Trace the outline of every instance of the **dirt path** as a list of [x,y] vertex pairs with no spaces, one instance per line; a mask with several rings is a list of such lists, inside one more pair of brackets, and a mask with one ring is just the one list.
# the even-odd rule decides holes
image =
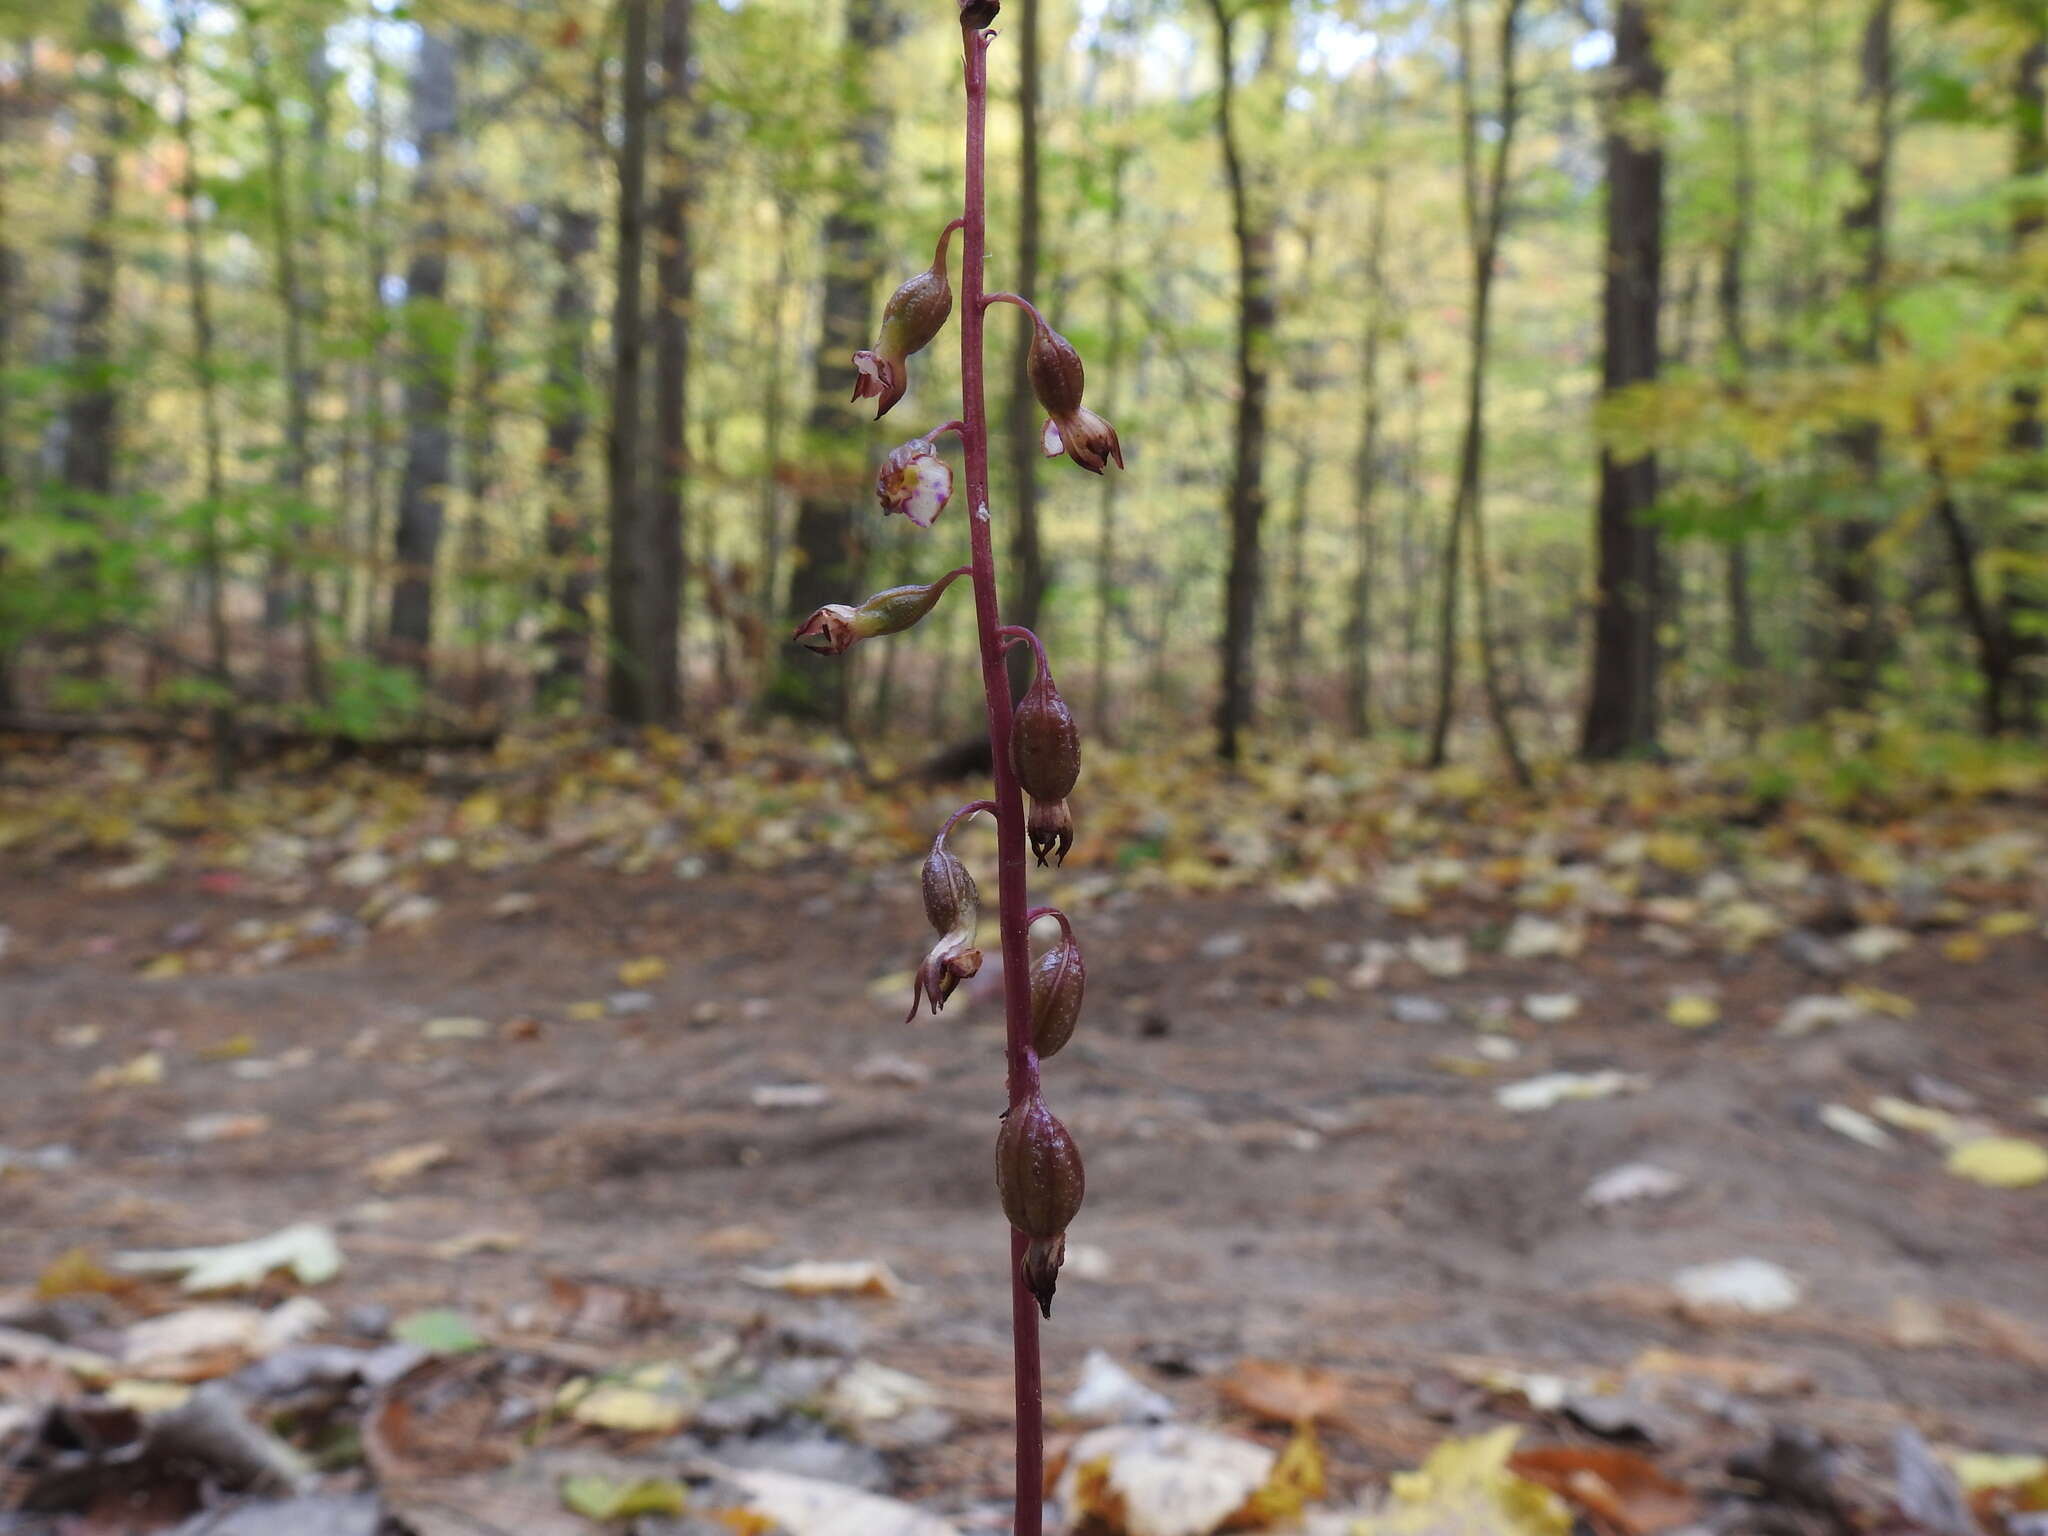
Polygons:
[[[1062,1394],[1097,1345],[1191,1406],[1208,1400],[1197,1377],[1248,1353],[1331,1366],[1352,1380],[1363,1408],[1337,1462],[1347,1478],[1395,1465],[1444,1432],[1433,1381],[1483,1355],[1567,1374],[1620,1366],[1650,1347],[1795,1365],[1814,1383],[1797,1416],[1843,1437],[1876,1437],[1898,1415],[1959,1444],[2021,1444],[2048,1416],[2048,1188],[1996,1191],[1958,1180],[1910,1133],[1875,1151],[1824,1127],[1821,1105],[1960,1089],[1985,1120],[2023,1131],[2048,1085],[2048,943],[2029,935],[1966,967],[1918,948],[1858,978],[1917,1001],[1917,1013],[1787,1039],[1770,1027],[1789,998],[1823,989],[1772,943],[1743,958],[1670,958],[1632,931],[1599,934],[1579,960],[1479,956],[1453,981],[1394,972],[1371,992],[1346,984],[1364,941],[1416,932],[1345,898],[1305,912],[1225,900],[1114,898],[1086,914],[1089,1000],[1077,1041],[1048,1068],[1048,1095],[1086,1152],[1090,1192],[1048,1339],[1048,1381]],[[901,1024],[907,969],[925,938],[907,879],[638,879],[556,869],[522,877],[534,909],[498,917],[507,881],[448,871],[422,927],[369,933],[188,884],[86,898],[42,880],[0,880],[13,951],[0,967],[0,1145],[72,1148],[75,1167],[0,1175],[0,1285],[29,1283],[59,1252],[225,1242],[310,1217],[335,1223],[350,1259],[331,1304],[457,1305],[500,1320],[542,1294],[547,1274],[599,1274],[657,1286],[679,1306],[681,1328],[799,1306],[742,1285],[739,1269],[809,1258],[881,1258],[916,1288],[905,1300],[856,1304],[872,1352],[988,1407],[964,1437],[909,1459],[909,1477],[1002,1487],[1003,1244],[989,1170],[1001,1071],[991,975],[938,1019]],[[1770,1318],[1704,1321],[1678,1309],[1669,1282],[1685,1267],[1748,1255],[1776,1262],[1803,1282],[1801,1302]],[[1614,1068],[1646,1078],[1641,1091],[1520,1115],[1495,1103],[1499,1085],[1546,1071]],[[1597,1212],[1582,1197],[1596,1175],[1638,1161],[1683,1177],[1679,1194]],[[1485,1048],[1472,1021],[1530,992],[1580,995],[1578,1017],[1540,1026],[1515,1009]],[[1714,988],[1722,1022],[1688,1031],[1665,1020],[1671,988]],[[379,1187],[371,1160],[427,1141],[446,1144],[445,1162]],[[156,1048],[166,1064],[159,1085],[90,1089],[90,1079]],[[761,1109],[756,1088],[810,1082],[830,1090],[822,1107]],[[237,1139],[189,1140],[190,1120],[265,1115],[269,1128]],[[634,999],[617,970],[645,955],[670,962]],[[185,974],[140,981],[138,965],[182,953]]]

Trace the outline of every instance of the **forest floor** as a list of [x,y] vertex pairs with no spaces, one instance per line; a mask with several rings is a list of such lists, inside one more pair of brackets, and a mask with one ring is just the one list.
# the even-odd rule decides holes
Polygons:
[[[1047,1068],[1047,1096],[1085,1151],[1089,1189],[1045,1343],[1055,1429],[1089,1352],[1101,1349],[1189,1419],[1261,1434],[1215,1390],[1246,1357],[1314,1369],[1336,1395],[1319,1438],[1335,1504],[1358,1498],[1444,1440],[1508,1418],[1575,1445],[1618,1437],[1692,1488],[1725,1482],[1728,1456],[1795,1425],[1877,1467],[1903,1424],[1949,1452],[2048,1453],[2048,1191],[2023,1149],[2048,1112],[2048,818],[2037,803],[1996,800],[1869,835],[1936,883],[1873,911],[1856,896],[1732,901],[1697,847],[1649,845],[1668,875],[1529,909],[1529,873],[1384,860],[1360,889],[1308,878],[1196,895],[1069,875],[1089,973],[1081,1032]],[[600,868],[566,854],[505,869],[426,852],[397,891],[360,838],[310,873],[180,852],[138,876],[69,846],[0,869],[0,1147],[0,1324],[102,1347],[120,1322],[181,1304],[163,1283],[136,1289],[103,1269],[115,1252],[226,1244],[308,1221],[333,1229],[346,1263],[318,1295],[328,1337],[379,1336],[391,1320],[450,1308],[479,1339],[603,1369],[740,1339],[807,1336],[928,1383],[941,1414],[856,1436],[884,1453],[866,1480],[973,1530],[994,1524],[1008,1474],[1005,1243],[990,1173],[1002,1067],[995,959],[940,1017],[902,1022],[923,927],[908,863],[707,869]],[[808,1260],[877,1260],[901,1282],[897,1295],[801,1296],[762,1286],[762,1272]],[[50,1322],[51,1293],[97,1291],[88,1315]],[[1787,886],[1742,853],[1753,891]]]

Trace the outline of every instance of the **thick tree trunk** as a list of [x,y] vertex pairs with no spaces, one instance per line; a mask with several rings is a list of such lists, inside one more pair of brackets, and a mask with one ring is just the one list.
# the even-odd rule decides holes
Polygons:
[[[1235,116],[1235,21],[1223,0],[1209,0],[1216,26],[1219,79],[1215,123],[1229,187],[1238,266],[1236,333],[1237,408],[1233,442],[1233,472],[1227,507],[1229,544],[1220,653],[1221,687],[1216,716],[1218,756],[1227,764],[1239,761],[1242,736],[1252,725],[1255,703],[1254,661],[1261,572],[1261,535],[1266,506],[1264,479],[1271,344],[1278,315],[1273,282],[1273,233],[1269,219],[1252,205],[1255,198]],[[1269,36],[1259,70],[1270,67],[1280,40]]]
[[553,250],[557,273],[551,301],[546,369],[543,476],[547,497],[544,546],[549,574],[545,593],[552,616],[542,639],[547,659],[537,684],[545,704],[581,703],[588,672],[590,640],[589,604],[596,587],[595,542],[585,505],[581,450],[588,425],[586,359],[594,308],[584,264],[595,248],[598,222],[595,215],[562,203],[555,208]]
[[446,342],[444,326],[449,247],[447,150],[457,127],[456,51],[450,41],[437,31],[421,31],[412,87],[416,164],[405,307],[407,357],[404,399],[406,458],[398,500],[394,543],[395,571],[387,642],[394,660],[425,673],[432,636],[436,561],[444,525],[452,456],[451,407],[453,361]]
[[[1857,194],[1842,218],[1842,235],[1859,262],[1854,294],[1857,316],[1847,340],[1848,352],[1860,362],[1878,359],[1888,258],[1887,253],[1894,86],[1893,27],[1895,0],[1874,0],[1861,33],[1859,103],[1864,110],[1863,143],[1855,167]],[[1855,510],[1837,519],[1824,540],[1824,564],[1833,607],[1829,694],[1836,707],[1860,710],[1868,705],[1886,648],[1879,609],[1880,591],[1870,549],[1879,525],[1876,519]],[[1874,422],[1861,422],[1841,434],[1840,448],[1849,466],[1855,498],[1875,497],[1879,487],[1883,448],[1881,428]]]
[[650,487],[646,537],[658,564],[647,594],[646,635],[653,648],[643,668],[663,719],[676,719],[682,707],[680,626],[685,583],[688,365],[694,273],[690,215],[695,127],[691,120],[691,0],[664,0],[660,49],[663,102],[660,182],[653,215],[656,287],[654,326],[654,484]]
[[[878,273],[875,189],[880,186],[888,145],[888,116],[863,83],[877,56],[890,40],[896,24],[885,0],[850,0],[842,69],[843,82],[865,100],[848,129],[857,153],[853,182],[825,219],[823,230],[824,279],[811,408],[806,421],[805,468],[794,527],[787,611],[796,623],[826,603],[857,601],[858,518],[869,489],[865,435],[856,426],[868,413],[848,408],[851,353],[869,345],[873,297]],[[781,712],[812,720],[845,721],[847,668],[785,646],[769,703]]]
[[[115,60],[127,45],[122,7],[114,0],[97,0],[91,11],[88,34],[104,60],[95,84],[101,93],[97,141],[90,155],[91,199],[87,222],[77,246],[78,289],[66,382],[60,474],[65,493],[65,515],[84,521],[97,521],[105,501],[113,492],[118,399],[113,374],[111,329],[117,271],[115,239],[118,151],[126,127]],[[86,592],[97,593],[97,565],[89,555],[71,558],[66,567],[72,581]],[[85,669],[99,670],[98,636],[88,630]]]
[[[1037,470],[1041,459],[1039,412],[1025,368],[1033,322],[1021,309],[1016,318],[1006,429],[1011,462],[1010,504],[1005,510],[1011,533],[1009,553],[1015,575],[1002,609],[1007,623],[1036,630],[1048,581],[1040,541]],[[1035,302],[1038,297],[1042,222],[1038,112],[1041,94],[1040,0],[1013,0],[1014,30],[1020,52],[1018,96],[1020,151],[1014,291]],[[1020,697],[1035,673],[1030,649],[1018,645],[1008,655],[1008,672],[1013,698]]]
[[[1602,318],[1604,395],[1656,380],[1659,367],[1658,327],[1662,290],[1663,155],[1655,115],[1661,108],[1664,83],[1645,0],[1623,0],[1618,12],[1613,66],[1617,87],[1607,131],[1606,267]],[[1651,755],[1657,751],[1658,628],[1661,615],[1658,538],[1647,517],[1658,496],[1657,461],[1652,453],[1624,461],[1609,447],[1600,453],[1592,680],[1581,745],[1588,760]]]

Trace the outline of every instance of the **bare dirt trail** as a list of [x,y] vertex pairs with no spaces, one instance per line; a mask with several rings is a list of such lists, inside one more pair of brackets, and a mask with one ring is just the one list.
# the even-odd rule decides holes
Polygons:
[[[1652,1348],[1796,1366],[1813,1384],[1792,1415],[1845,1438],[1878,1440],[1901,1419],[1955,1444],[2018,1444],[2048,1421],[2048,1186],[2000,1191],[1957,1180],[1925,1143],[1895,1130],[1888,1151],[1846,1140],[1819,1121],[1822,1106],[1960,1089],[1983,1120],[2024,1132],[2048,1083],[2048,944],[2029,934],[1974,965],[1949,965],[1920,946],[1863,978],[1916,1001],[1918,1011],[1788,1039],[1770,1025],[1813,982],[1780,948],[1675,960],[1628,932],[1605,933],[1576,960],[1476,956],[1455,980],[1395,974],[1373,991],[1344,984],[1362,941],[1409,931],[1347,898],[1306,910],[1219,899],[1116,897],[1086,915],[1089,999],[1075,1044],[1048,1066],[1048,1097],[1085,1150],[1090,1190],[1048,1338],[1048,1381],[1063,1394],[1086,1351],[1099,1346],[1190,1406],[1208,1400],[1199,1377],[1247,1354],[1329,1366],[1355,1384],[1354,1436],[1334,1446],[1340,1477],[1385,1470],[1441,1436],[1479,1357],[1569,1375],[1618,1368]],[[310,1218],[334,1223],[350,1260],[328,1304],[458,1305],[491,1324],[543,1293],[547,1274],[600,1275],[659,1287],[688,1327],[806,1306],[743,1285],[740,1270],[810,1258],[884,1259],[916,1290],[903,1300],[852,1303],[874,1356],[949,1384],[968,1431],[908,1459],[910,1481],[1002,1488],[1003,1247],[990,1166],[1001,1067],[991,976],[937,1018],[901,1023],[909,982],[880,996],[870,983],[908,967],[924,939],[908,879],[715,877],[691,883],[566,871],[526,877],[534,908],[500,917],[505,882],[449,871],[434,918],[413,931],[336,934],[267,969],[232,974],[280,910],[183,882],[88,899],[43,879],[0,878],[13,950],[0,969],[0,1146],[70,1148],[73,1164],[0,1173],[0,1286],[29,1284],[61,1252],[220,1243]],[[1740,1320],[1687,1313],[1670,1288],[1680,1269],[1743,1256],[1773,1261],[1802,1284],[1796,1306]],[[1496,1089],[1549,1071],[1613,1069],[1643,1076],[1640,1090],[1526,1114],[1502,1109]],[[1678,1193],[1597,1211],[1583,1197],[1596,1176],[1650,1162],[1685,1181]],[[1721,1021],[1694,1031],[1667,1022],[1672,987],[1714,988]],[[1578,1016],[1546,1025],[1496,1005],[1534,992],[1578,994]],[[432,1141],[447,1152],[423,1172],[375,1176],[375,1159]],[[156,1085],[88,1086],[151,1049],[165,1065]],[[809,1084],[828,1090],[823,1105],[761,1108],[756,1089]],[[137,967],[181,944],[187,973],[142,981]],[[667,974],[622,986],[619,966],[647,955],[667,959]],[[191,1139],[200,1116],[248,1116],[226,1140]]]

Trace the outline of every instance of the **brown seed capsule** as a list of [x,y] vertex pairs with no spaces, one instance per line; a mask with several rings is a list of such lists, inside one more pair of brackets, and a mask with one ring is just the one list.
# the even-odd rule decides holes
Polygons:
[[1085,975],[1081,952],[1071,937],[1064,936],[1035,960],[1030,972],[1030,1012],[1033,1047],[1042,1060],[1056,1054],[1072,1036],[1078,1021],[1085,987]]
[[955,931],[964,931],[971,936],[978,921],[979,905],[978,888],[964,864],[940,842],[936,842],[921,869],[921,888],[925,911],[935,931],[943,935]]
[[1047,1316],[1063,1251],[1064,1232],[1081,1206],[1086,1186],[1081,1156],[1069,1132],[1035,1094],[1026,1103],[1014,1106],[1004,1118],[996,1149],[997,1182],[1002,1209],[1014,1228],[1031,1241],[1025,1260],[1026,1279]]
[[1013,714],[1010,747],[1011,764],[1021,787],[1035,799],[1047,802],[1063,801],[1075,785],[1080,771],[1079,727],[1071,710],[1057,688],[1041,656],[1037,675],[1018,703]]
[[1042,407],[1055,419],[1070,415],[1080,408],[1084,391],[1085,371],[1078,352],[1065,338],[1034,315],[1034,333],[1027,355],[1027,373],[1035,395]]

